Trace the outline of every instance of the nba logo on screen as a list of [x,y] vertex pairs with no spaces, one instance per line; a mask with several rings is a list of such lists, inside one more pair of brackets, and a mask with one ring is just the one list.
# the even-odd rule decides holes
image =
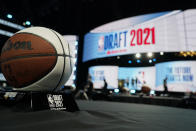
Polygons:
[[100,52],[104,50],[104,36],[100,36],[98,43],[98,51]]

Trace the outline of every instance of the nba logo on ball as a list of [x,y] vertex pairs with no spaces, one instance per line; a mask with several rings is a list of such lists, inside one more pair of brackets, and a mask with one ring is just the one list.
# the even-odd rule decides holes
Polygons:
[[69,47],[69,45],[61,35],[54,30],[42,27],[31,27],[20,31],[16,33],[11,37],[7,40],[2,49],[1,56],[1,68],[4,75],[9,84],[13,86],[16,90],[29,91],[52,91],[60,89],[66,82],[69,78],[71,74],[72,70],[72,62],[71,53]]

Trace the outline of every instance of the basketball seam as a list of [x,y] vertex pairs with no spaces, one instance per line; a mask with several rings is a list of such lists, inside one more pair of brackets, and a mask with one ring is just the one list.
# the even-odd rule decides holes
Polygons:
[[[54,92],[59,85],[60,84],[63,77],[64,72],[65,68],[65,63],[66,65],[65,61],[65,57],[63,57],[64,59],[63,70],[59,81],[55,88],[53,90]],[[50,29],[57,37],[59,40],[63,50],[63,54],[65,55],[65,52],[63,44],[61,40],[57,34],[56,33],[56,32],[51,29]]]
[[[70,58],[70,63],[71,71],[73,71],[72,69],[72,65],[71,60],[72,57],[70,53],[70,48],[68,43],[68,47],[69,51],[68,49]],[[71,73],[72,73],[73,72],[71,72]]]
[[17,59],[26,58],[39,57],[52,56],[58,56],[56,57],[60,56],[67,57],[71,57],[69,55],[61,54],[33,54],[29,55],[21,56],[10,57],[12,58],[1,59],[0,62],[1,63],[7,62],[13,60]]

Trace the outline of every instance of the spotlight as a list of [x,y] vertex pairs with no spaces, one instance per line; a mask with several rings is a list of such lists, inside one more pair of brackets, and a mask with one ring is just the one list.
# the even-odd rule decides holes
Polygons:
[[132,62],[133,61],[129,60],[128,63],[131,64]]
[[78,46],[78,41],[75,41],[75,46]]
[[31,26],[31,22],[30,21],[26,21],[25,24],[29,26],[30,24]]
[[120,56],[117,56],[117,59],[120,59]]
[[76,78],[76,76],[74,74],[72,79],[75,80]]
[[73,67],[73,71],[76,71],[76,67]]
[[10,14],[7,14],[7,18],[12,19],[14,17]]
[[164,52],[160,52],[160,55],[164,55]]
[[72,84],[72,87],[76,87],[75,84]]
[[153,62],[156,62],[156,58],[153,58]]
[[141,62],[138,58],[137,63],[141,63]]
[[119,89],[114,89],[115,94],[116,93],[119,93]]
[[131,95],[132,94],[135,94],[136,92],[136,90],[130,90]]
[[135,57],[138,58],[142,57],[141,56],[141,54],[140,53],[136,53]]
[[76,63],[77,62],[77,58],[73,58],[73,62]]
[[148,55],[147,56],[150,58],[154,55],[152,54],[154,53],[150,52],[146,54]]
[[75,46],[78,46],[78,41],[75,41]]
[[149,63],[152,63],[152,60],[150,58]]
[[151,90],[150,93],[151,95],[155,95],[155,91],[153,90]]
[[187,54],[185,53],[182,55],[185,57],[187,57]]

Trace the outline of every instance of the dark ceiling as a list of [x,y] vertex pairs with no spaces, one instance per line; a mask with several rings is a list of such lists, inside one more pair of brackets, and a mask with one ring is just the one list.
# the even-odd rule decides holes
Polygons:
[[149,13],[179,9],[196,8],[196,0],[190,0],[186,1],[182,0],[174,1],[176,0],[158,0],[154,1],[150,0],[1,0],[0,5],[0,18],[6,18],[6,14],[10,12],[13,16],[13,19],[11,21],[21,24],[27,20],[31,21],[32,25],[37,26],[42,26],[46,27],[51,28],[62,34],[71,34],[82,35],[92,29],[100,25],[119,19],[127,17]]

